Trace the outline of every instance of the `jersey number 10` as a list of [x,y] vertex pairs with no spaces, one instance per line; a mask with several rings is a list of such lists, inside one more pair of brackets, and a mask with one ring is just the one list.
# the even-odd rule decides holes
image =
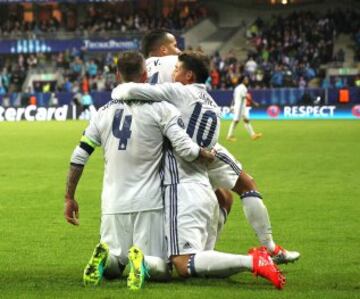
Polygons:
[[[198,145],[202,147],[206,147],[210,145],[214,135],[217,125],[217,117],[216,113],[210,110],[206,110],[202,115],[199,125],[198,125],[198,119],[199,120],[202,108],[202,103],[197,102],[188,124],[187,133],[192,139],[197,124],[199,128],[196,137],[196,141]],[[204,136],[205,130],[207,126],[209,120],[211,121],[210,128],[208,132],[207,136]]]
[[119,150],[126,150],[128,140],[131,136],[131,132],[130,129],[132,121],[132,116],[130,115],[126,115],[124,119],[124,123],[121,129],[120,126],[124,110],[125,109],[116,109],[115,114],[112,125],[112,132],[115,137],[119,139],[118,151]]

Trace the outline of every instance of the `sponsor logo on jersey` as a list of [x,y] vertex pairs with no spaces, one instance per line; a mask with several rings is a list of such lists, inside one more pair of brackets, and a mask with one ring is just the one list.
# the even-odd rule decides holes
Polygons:
[[185,129],[185,125],[183,120],[180,116],[177,121],[178,125],[182,128]]
[[191,247],[190,243],[188,242],[186,242],[183,247],[183,249],[190,249]]

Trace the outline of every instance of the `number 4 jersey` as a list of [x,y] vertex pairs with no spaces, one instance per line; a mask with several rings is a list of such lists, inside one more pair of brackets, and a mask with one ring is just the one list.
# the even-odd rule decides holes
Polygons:
[[[162,101],[167,101],[171,103],[181,111],[184,122],[183,126],[190,137],[201,147],[210,148],[214,147],[218,139],[220,127],[220,111],[218,106],[206,90],[205,85],[199,84],[184,85],[180,83],[166,83],[153,85],[149,84],[131,83],[126,83],[118,86],[112,91],[112,99],[133,100]],[[176,159],[178,154],[172,154],[172,151],[167,151],[165,162],[165,185],[172,184],[190,182],[197,182],[205,185],[209,185],[207,166],[197,161],[190,163],[181,159]]]
[[78,164],[86,164],[82,158],[89,147],[102,145],[105,164],[102,197],[102,214],[128,213],[158,209],[164,207],[161,195],[161,181],[160,172],[163,153],[163,144],[164,136],[169,139],[175,151],[184,159],[191,161],[197,158],[200,148],[188,136],[182,126],[183,122],[177,109],[172,105],[166,102],[152,103],[139,103],[125,104],[121,101],[114,100],[99,109],[98,113],[91,121],[82,138],[86,145],[81,144],[74,151],[71,162]]

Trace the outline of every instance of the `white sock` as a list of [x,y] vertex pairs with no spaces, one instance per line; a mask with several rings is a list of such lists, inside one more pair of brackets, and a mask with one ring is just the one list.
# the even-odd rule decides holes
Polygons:
[[271,226],[267,209],[262,200],[259,196],[261,196],[255,191],[249,191],[251,192],[245,193],[241,196],[243,204],[243,209],[246,217],[248,221],[251,225],[255,231],[261,244],[267,247],[272,252],[275,248],[275,244],[273,240]]
[[231,122],[233,123],[231,123],[229,128],[227,137],[230,138],[228,137],[233,137],[235,128],[236,128],[237,123],[233,121]]
[[120,264],[118,258],[110,254],[109,255],[106,267],[104,270],[104,277],[106,277],[108,279],[112,279],[121,277],[122,274],[124,269],[125,269],[125,265]]
[[249,123],[244,123],[244,125],[247,131],[250,135],[251,136],[253,136],[255,133],[253,129],[251,124]]
[[151,281],[152,280],[158,280],[162,281],[170,279],[170,275],[169,268],[167,264],[162,258],[151,256],[145,256],[144,258],[145,264],[149,272]]
[[195,276],[197,275],[201,277],[227,277],[240,272],[247,271],[252,271],[252,265],[253,257],[249,255],[238,255],[225,253],[214,251],[204,251],[198,253],[194,255],[189,259],[188,270],[190,275]]
[[222,231],[224,227],[225,223],[227,219],[227,212],[225,208],[219,207],[219,216],[218,220],[217,235],[217,239],[219,239],[220,234]]

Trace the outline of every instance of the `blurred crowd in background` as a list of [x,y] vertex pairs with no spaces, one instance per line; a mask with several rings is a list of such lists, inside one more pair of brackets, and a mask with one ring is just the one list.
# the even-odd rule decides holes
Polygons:
[[[334,40],[340,33],[349,34],[354,42],[354,60],[360,61],[360,17],[357,12],[339,10],[321,15],[310,12],[300,12],[285,16],[274,16],[268,22],[259,18],[247,27],[246,36],[250,50],[246,61],[240,61],[233,50],[222,56],[218,52],[211,55],[211,72],[207,82],[208,89],[231,89],[240,83],[241,76],[248,75],[251,88],[290,87],[304,88],[308,87],[339,88],[351,86],[360,86],[360,76],[349,80],[339,77],[330,80],[325,77],[325,72],[322,66],[333,63],[340,67],[345,58],[345,52],[341,48],[334,52]],[[10,57],[0,56],[0,95],[21,91],[28,70],[35,68],[44,68],[51,66],[61,71],[63,80],[59,80],[56,85],[34,83],[33,92],[63,91],[72,92],[110,91],[116,84],[115,69],[117,60],[116,53],[88,53],[84,50],[73,49],[65,52],[57,53],[17,54]],[[94,5],[87,6],[86,22],[81,22],[75,27],[67,26],[66,14],[59,23],[54,17],[46,23],[31,22],[26,24],[14,14],[10,14],[7,19],[0,19],[0,36],[5,37],[14,33],[27,31],[36,33],[40,31],[77,30],[81,32],[100,32],[110,30],[125,32],[138,31],[143,32],[159,27],[172,31],[183,31],[205,17],[208,11],[202,6],[197,4],[193,7],[184,4],[176,9],[164,9],[160,18],[141,12],[119,16]],[[195,46],[194,49],[202,50]]]

